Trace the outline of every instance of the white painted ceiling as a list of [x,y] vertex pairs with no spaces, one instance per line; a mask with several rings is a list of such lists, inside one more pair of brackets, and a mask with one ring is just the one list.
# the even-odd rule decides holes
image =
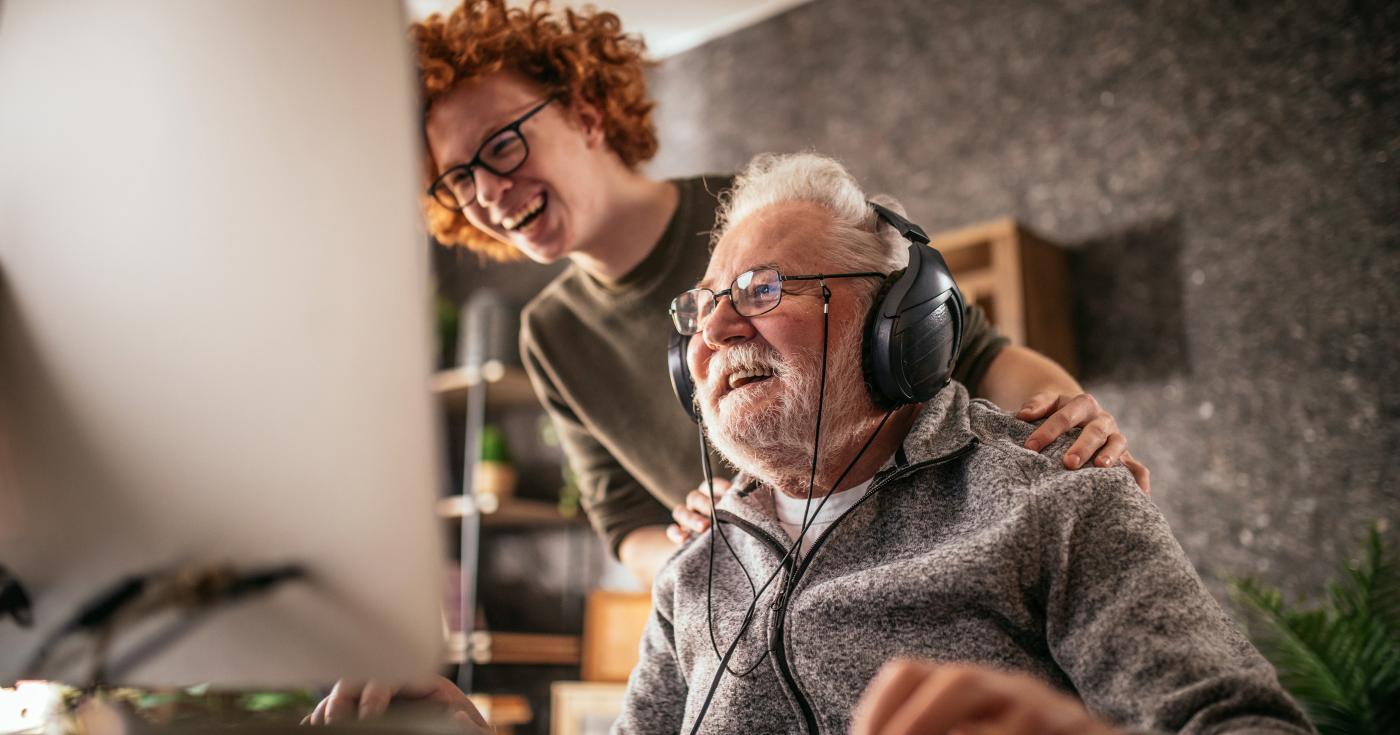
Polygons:
[[[761,21],[809,0],[695,0],[687,2],[672,0],[593,0],[579,3],[556,2],[556,7],[593,5],[618,15],[626,32],[642,35],[652,58],[662,59],[701,45],[709,41]],[[418,20],[434,12],[448,13],[459,4],[458,0],[404,0],[410,18]],[[511,0],[511,5],[525,5],[529,3]]]

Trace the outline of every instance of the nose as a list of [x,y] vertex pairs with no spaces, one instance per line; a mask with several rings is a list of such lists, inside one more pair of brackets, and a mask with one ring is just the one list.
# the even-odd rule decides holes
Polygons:
[[510,177],[498,175],[478,165],[473,171],[475,195],[477,201],[480,206],[486,207],[500,201],[501,197],[512,185]]
[[701,332],[706,346],[713,350],[725,346],[731,346],[744,343],[754,338],[756,331],[750,319],[739,314],[733,304],[732,298],[726,296],[721,298],[703,324]]

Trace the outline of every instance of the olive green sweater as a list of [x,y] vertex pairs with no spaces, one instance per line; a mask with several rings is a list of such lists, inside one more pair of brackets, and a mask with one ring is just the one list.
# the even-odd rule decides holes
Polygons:
[[[731,185],[731,176],[678,179],[679,206],[654,250],[631,272],[615,283],[606,283],[573,266],[566,270],[527,305],[522,316],[521,357],[538,397],[555,424],[567,460],[579,479],[584,510],[615,556],[623,537],[640,527],[670,523],[670,509],[702,481],[697,427],[688,417],[671,390],[666,362],[668,342],[673,329],[668,313],[669,301],[702,278],[709,261],[709,242],[717,205],[716,195]],[[963,350],[953,377],[971,388],[977,386],[989,363],[1007,342],[991,328],[980,308],[969,306],[965,320]]]

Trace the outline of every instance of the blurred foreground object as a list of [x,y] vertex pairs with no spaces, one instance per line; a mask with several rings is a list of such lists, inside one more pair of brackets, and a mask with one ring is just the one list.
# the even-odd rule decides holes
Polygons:
[[[431,673],[440,660],[440,537],[432,509],[441,467],[427,382],[432,366],[428,258],[415,203],[419,188],[416,101],[399,2],[141,0],[125,3],[8,0],[0,5],[0,371],[0,563],[28,590],[34,623],[27,629],[0,617],[0,683],[24,675],[87,684],[93,657],[141,662],[111,683],[149,686],[296,687],[352,676],[413,677]],[[160,579],[161,571],[215,566],[232,570],[233,590],[261,569],[299,569],[306,577],[219,608],[157,605],[109,641],[94,620],[141,603],[143,579]],[[73,631],[75,655],[46,658],[43,672],[20,671],[48,641]]]

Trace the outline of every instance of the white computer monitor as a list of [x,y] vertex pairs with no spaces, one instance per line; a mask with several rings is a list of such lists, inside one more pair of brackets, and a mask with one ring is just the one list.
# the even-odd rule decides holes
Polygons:
[[[363,675],[402,677],[433,672],[441,653],[441,531],[431,506],[440,486],[440,447],[427,380],[432,363],[428,252],[416,208],[419,165],[418,101],[399,0],[126,0],[122,2],[0,0],[0,563],[25,585],[33,604],[33,627],[0,619],[0,681],[14,680],[43,640],[86,601],[127,575],[184,565],[229,563],[243,569],[299,563],[311,576],[194,621],[176,636],[167,616],[134,633],[173,631],[157,654],[121,674],[122,683],[289,686]],[[87,662],[70,655],[48,678],[83,679]],[[118,639],[109,660],[120,660],[134,642]]]

